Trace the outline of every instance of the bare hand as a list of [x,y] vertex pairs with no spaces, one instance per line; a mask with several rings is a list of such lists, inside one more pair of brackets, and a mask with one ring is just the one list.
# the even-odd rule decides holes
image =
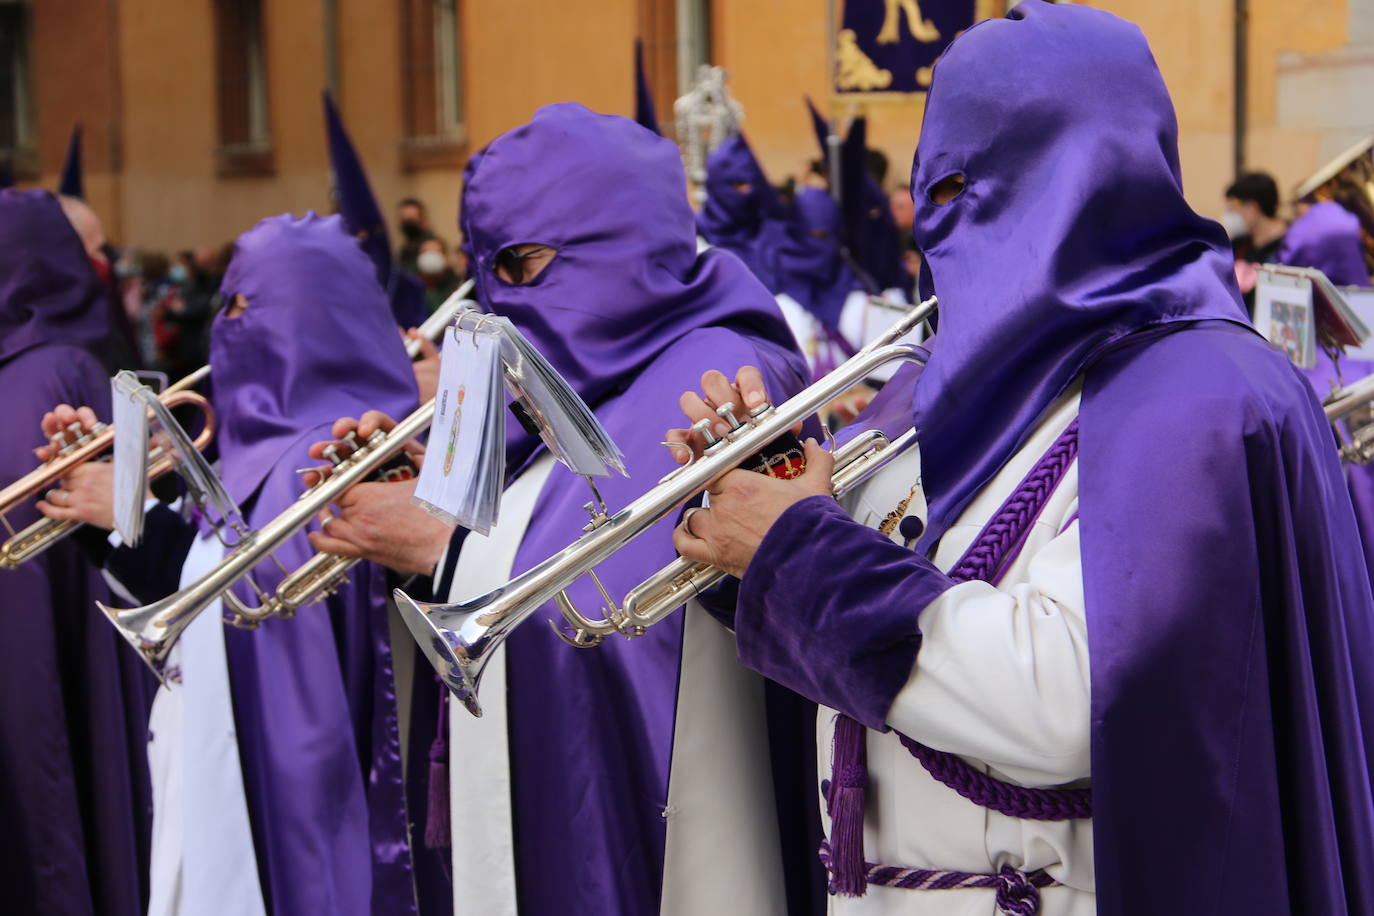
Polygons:
[[71,428],[79,424],[81,433],[88,433],[98,422],[97,416],[91,408],[84,406],[76,408],[66,404],[60,404],[42,417],[41,424],[42,431],[49,444],[35,449],[34,454],[41,461],[46,461],[55,456],[62,447],[74,441],[80,435]]
[[[730,430],[729,424],[717,415],[716,409],[726,404],[735,404],[734,416],[742,424],[751,410],[768,400],[761,371],[752,365],[740,368],[733,383],[719,370],[711,370],[703,374],[701,381],[702,393],[687,391],[680,397],[680,406],[691,424],[706,419],[711,421],[713,433],[721,437]],[[689,446],[694,454],[699,457],[705,444],[702,438],[690,429],[669,429],[665,436],[665,441]],[[672,448],[674,459],[679,464],[687,462],[687,451],[682,448]],[[794,435],[801,432],[801,423],[792,428]]]
[[710,508],[689,509],[673,535],[674,545],[683,557],[717,567],[736,577],[742,577],[767,532],[782,514],[795,503],[816,495],[832,496],[833,456],[812,438],[805,442],[806,471],[796,478],[785,480],[746,470],[732,470],[717,479],[709,488]]
[[112,497],[113,467],[109,461],[88,461],[74,468],[61,483],[60,487],[48,491],[37,504],[38,511],[50,519],[79,521],[107,530],[114,528]]
[[[309,456],[317,460],[327,460],[326,450],[333,446],[337,459],[341,460],[353,453],[353,447],[341,440],[351,432],[355,433],[358,444],[364,444],[373,433],[379,430],[386,433],[395,427],[397,421],[381,411],[372,410],[364,413],[361,419],[347,417],[338,419],[330,430],[334,439],[317,442],[311,445],[308,452]],[[416,439],[404,443],[403,451],[418,469],[423,463],[425,448]],[[332,463],[306,473],[303,477],[304,486],[312,487],[328,476],[332,469]]]
[[316,550],[347,557],[367,559],[404,573],[431,573],[448,544],[453,528],[411,503],[417,480],[408,481],[358,484],[344,493],[337,502],[337,511],[331,514],[327,508],[322,515],[321,530],[308,533],[309,540]]

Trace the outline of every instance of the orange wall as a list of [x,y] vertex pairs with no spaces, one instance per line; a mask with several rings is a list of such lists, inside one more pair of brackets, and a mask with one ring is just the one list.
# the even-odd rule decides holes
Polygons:
[[[84,122],[88,194],[115,238],[165,250],[221,242],[274,213],[330,208],[319,93],[325,82],[324,0],[264,0],[275,173],[265,177],[220,177],[213,157],[217,141],[212,0],[36,0],[34,54],[42,184],[54,187],[72,122]],[[605,112],[632,112],[632,51],[641,0],[461,0],[462,59],[468,148],[475,149],[526,119],[542,104],[573,99]],[[825,0],[712,0],[713,58],[730,69],[732,89],[745,108],[745,129],[773,181],[801,172],[817,151],[801,97],[808,93],[827,111]],[[1138,23],[1149,39],[1178,108],[1186,189],[1197,210],[1216,215],[1222,189],[1231,177],[1231,0],[1099,0],[1101,5]],[[428,201],[435,230],[453,239],[460,174],[457,165],[407,172],[402,161],[400,0],[337,0],[339,104],[385,210],[406,194]],[[1252,0],[1248,163],[1272,169],[1288,189],[1318,166],[1332,134],[1322,127],[1281,125],[1278,120],[1279,55],[1288,50],[1318,55],[1347,43],[1349,0]],[[904,183],[918,134],[923,102],[918,99],[866,104],[870,142],[889,154],[889,185]],[[834,112],[844,120],[860,111],[846,104]]]

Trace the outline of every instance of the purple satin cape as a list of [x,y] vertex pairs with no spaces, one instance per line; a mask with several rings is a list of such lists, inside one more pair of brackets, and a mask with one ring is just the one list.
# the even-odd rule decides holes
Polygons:
[[[594,114],[578,104],[543,107],[532,121],[491,143],[465,192],[465,220],[477,259],[478,290],[486,307],[513,320],[592,406],[625,453],[631,479],[616,477],[597,483],[613,510],[636,497],[674,465],[660,442],[664,429],[681,422],[677,403],[685,382],[711,366],[732,374],[742,364],[759,365],[779,398],[800,388],[807,371],[773,299],[733,255],[715,250],[698,256],[677,147],[624,118]],[[612,639],[595,651],[571,650],[539,619],[522,626],[507,640],[508,690],[518,891],[522,914],[652,913],[659,909],[666,824],[662,816],[667,796],[682,632],[679,618],[662,624],[632,643]],[[583,530],[587,490],[559,464],[540,497],[513,567],[518,574],[570,543]],[[597,569],[609,589],[618,594],[674,556],[669,518]],[[491,265],[498,250],[522,242],[542,242],[559,250],[551,264],[529,285],[512,287],[497,278]],[[600,605],[594,588],[582,581],[569,590],[578,606],[593,614]],[[513,465],[533,449],[515,433],[510,450]],[[799,746],[783,766],[794,765],[811,753]],[[535,616],[562,620],[551,606]],[[615,703],[590,703],[592,697],[619,697]]]
[[[1236,285],[1229,246],[1220,225],[1194,214],[1182,195],[1174,108],[1140,29],[1100,10],[1026,0],[1004,19],[979,22],[948,47],[935,69],[911,180],[915,205],[914,234],[940,298],[940,340],[915,393],[914,411],[922,439],[923,476],[930,499],[930,522],[924,546],[932,544],[1022,442],[1032,424],[1092,358],[1112,342],[1145,326],[1211,317],[1248,324]],[[937,207],[927,196],[933,185],[957,172],[968,183],[955,199]]]
[[[731,252],[741,259],[770,292],[778,291],[778,278],[772,266],[772,252],[785,242],[787,227],[782,204],[744,137],[742,133],[726,140],[707,159],[706,199],[696,220],[697,231],[711,245]],[[737,190],[735,185],[750,185],[748,193]]]
[[1326,421],[1310,389],[1281,354],[1239,329],[1209,324],[1110,352],[1087,373],[1080,420],[1080,517],[1092,672],[1094,833],[1099,913],[1230,912],[1374,914],[1374,804],[1370,784],[1374,747],[1374,609],[1354,519]]
[[[0,648],[0,807],[5,813],[0,839],[0,878],[7,908],[15,913],[106,914],[136,916],[146,909],[151,796],[146,761],[146,724],[153,683],[142,663],[126,651],[93,602],[111,598],[96,570],[70,538],[15,570],[0,571],[0,608],[8,634]],[[37,467],[31,450],[45,443],[39,425],[42,414],[59,403],[85,404],[109,418],[109,376],[99,357],[108,327],[105,303],[83,247],[52,195],[45,191],[0,191],[0,387],[5,393],[4,436],[0,436],[0,487]],[[28,503],[7,515],[16,530],[36,520],[39,513]]]
[[1276,258],[1280,264],[1315,268],[1323,271],[1332,283],[1339,286],[1370,286],[1370,275],[1365,266],[1359,218],[1334,202],[1326,201],[1312,204],[1309,209],[1294,221],[1285,235]]
[[[225,628],[237,729],[261,880],[273,913],[413,913],[415,905],[382,571],[360,563],[340,593],[287,619],[271,619],[255,632]],[[303,490],[294,469],[309,465],[308,444],[328,437],[333,420],[375,408],[401,418],[416,406],[414,377],[372,264],[335,216],[266,219],[240,238],[223,284],[225,299],[242,292],[250,305],[241,317],[219,316],[212,327],[211,354],[221,426],[221,474],[252,526],[261,526],[287,507]],[[275,552],[288,570],[314,553],[302,531]],[[269,561],[258,568],[254,579],[265,592],[273,590],[283,574]],[[237,588],[241,597],[251,597],[247,585]]]

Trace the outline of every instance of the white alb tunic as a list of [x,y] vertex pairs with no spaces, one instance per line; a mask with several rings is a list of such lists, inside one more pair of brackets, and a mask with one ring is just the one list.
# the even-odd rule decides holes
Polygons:
[[[875,339],[893,325],[907,306],[906,299],[899,290],[888,290],[876,301],[860,289],[850,293],[840,315],[839,332],[858,349]],[[844,362],[847,355],[822,327],[819,321],[794,299],[786,294],[778,294],[775,298],[784,317],[813,373],[820,367],[829,368]],[[898,368],[890,365],[877,371],[872,376],[875,381],[886,381]],[[922,339],[922,330],[918,329],[905,340],[919,343]]]
[[[1077,519],[1077,462],[1071,465],[1027,537],[1026,544],[997,586],[979,581],[957,584],[924,609],[919,618],[923,639],[912,675],[888,712],[887,724],[927,746],[953,753],[1002,780],[1038,787],[1057,786],[1089,778],[1089,664]],[[1095,911],[1091,822],[1049,822],[1015,819],[973,804],[930,776],[893,733],[866,733],[869,777],[865,826],[865,859],[885,865],[991,874],[1007,863],[1026,872],[1044,868],[1064,886],[1041,890],[1042,916],[1091,916]],[[1078,387],[1053,404],[1026,443],[970,505],[941,540],[934,562],[942,571],[952,568],[988,521],[1078,413]],[[863,898],[832,897],[830,911],[839,916],[994,916],[998,913],[992,889],[916,890],[870,887]],[[914,449],[899,457],[845,500],[846,509],[858,520],[874,528],[910,494],[920,475],[918,451]],[[819,773],[829,776],[834,710],[821,710],[818,732]],[[925,516],[925,506],[919,490],[904,514]]]
[[[728,913],[782,916],[786,911],[760,679],[736,664],[733,638],[699,607],[689,605],[684,623],[683,653],[668,797],[662,916],[721,916]],[[452,836],[455,916],[516,916],[516,888],[508,742],[504,650],[499,648],[482,675],[482,718],[473,718],[458,702],[450,703],[450,770],[453,823],[465,825]],[[546,453],[509,486],[503,497],[499,522],[488,537],[468,534],[457,562],[449,601],[458,601],[477,596],[507,581],[533,510],[554,463]]]
[[[150,717],[148,750],[153,797],[153,828],[149,916],[189,916],[211,912],[223,916],[266,916],[250,825],[234,723],[220,601],[216,600],[189,625],[171,651],[169,666],[180,674],[157,690]],[[186,587],[220,562],[224,548],[213,536],[195,539],[183,566],[180,586]]]

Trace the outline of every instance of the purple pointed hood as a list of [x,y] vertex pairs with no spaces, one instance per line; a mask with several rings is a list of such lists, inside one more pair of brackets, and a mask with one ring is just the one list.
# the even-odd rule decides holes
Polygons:
[[[772,291],[777,291],[777,279],[769,267],[770,256],[785,234],[782,205],[742,133],[722,143],[707,159],[706,199],[697,218],[697,231],[710,244],[734,253]],[[747,193],[737,189],[738,185],[750,185]]]
[[[217,316],[211,330],[211,355],[220,428],[218,439],[227,490],[240,505],[248,500],[284,452],[295,442],[306,439],[341,416],[352,415],[359,403],[367,404],[398,418],[409,412],[417,398],[414,375],[373,266],[339,216],[323,217],[310,213],[298,219],[288,214],[263,220],[239,238],[220,290],[227,303],[236,293],[247,297],[249,308],[239,317]],[[306,465],[305,442],[301,442],[301,463]]]
[[385,289],[396,323],[403,327],[414,327],[423,322],[426,312],[423,289],[418,280],[394,268],[386,224],[369,183],[364,166],[349,137],[330,93],[325,89],[322,99],[334,192],[338,211],[348,231],[358,239],[363,250],[373,262],[378,282]]
[[1335,285],[1370,286],[1370,276],[1365,266],[1359,218],[1334,202],[1327,201],[1314,204],[1291,225],[1282,242],[1276,259],[1279,263],[1292,266],[1320,269]]
[[864,287],[844,259],[840,239],[843,227],[840,209],[827,192],[814,188],[805,188],[798,191],[795,202],[795,222],[784,243],[773,252],[773,261],[779,292],[789,295],[833,333],[838,333],[840,317],[849,294]]
[[644,68],[643,53],[643,41],[637,39],[634,47],[636,96],[635,101],[635,122],[656,134],[661,134],[660,128],[652,95]]
[[82,127],[79,123],[73,128],[59,184],[58,194],[84,200],[84,188],[82,164]]
[[[922,473],[931,500],[927,544],[933,542],[1016,449],[1041,413],[1098,353],[1126,335],[1156,325],[1216,318],[1248,325],[1235,281],[1227,238],[1219,225],[1194,213],[1182,195],[1174,108],[1145,38],[1136,26],[1098,10],[1026,0],[1003,19],[980,22],[951,45],[935,68],[911,182],[916,208],[913,234],[940,298],[940,339],[915,394],[914,409],[922,440]],[[957,172],[968,181],[962,193],[942,206],[930,202],[932,186]]]
[[[757,288],[736,259],[715,251],[698,256],[678,151],[674,143],[643,130],[629,118],[594,113],[577,103],[562,103],[541,108],[531,122],[500,137],[488,147],[464,194],[464,210],[481,300],[491,311],[511,318],[591,406],[642,371],[677,339],[698,328],[728,325],[791,350],[795,345],[775,306],[751,293]],[[502,249],[522,243],[542,243],[559,251],[556,257],[534,281],[516,287],[497,278],[493,262]],[[623,159],[623,168],[607,169],[609,158]],[[557,168],[549,168],[550,150],[557,150]],[[730,295],[730,289],[747,286],[750,294]]]
[[108,310],[99,281],[81,242],[54,196],[45,190],[0,190],[0,364],[35,346],[46,343],[65,343],[87,348],[100,357],[110,331]]

